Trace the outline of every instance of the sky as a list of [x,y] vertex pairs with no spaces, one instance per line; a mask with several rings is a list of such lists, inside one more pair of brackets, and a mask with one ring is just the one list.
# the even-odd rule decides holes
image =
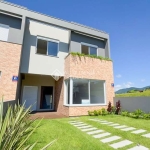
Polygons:
[[113,61],[114,78],[115,90],[131,87],[142,87],[150,85],[150,0],[21,0],[7,0],[7,1],[27,7],[29,9],[49,15],[58,18],[69,21],[71,21],[86,25],[109,33],[110,38],[110,42],[111,58]]

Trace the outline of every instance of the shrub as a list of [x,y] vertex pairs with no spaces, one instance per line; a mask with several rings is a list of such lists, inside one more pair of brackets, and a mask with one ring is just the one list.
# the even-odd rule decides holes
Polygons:
[[109,100],[107,111],[110,113],[112,113],[112,109],[111,102]]
[[102,114],[100,109],[99,111],[98,109],[98,114],[101,115]]
[[97,116],[99,115],[99,112],[96,110],[94,110],[94,115]]
[[105,108],[102,108],[101,111],[101,115],[103,116],[108,114],[108,113]]
[[127,111],[122,111],[121,114],[123,116],[129,116],[129,112]]
[[112,114],[115,114],[116,110],[115,106],[112,106]]
[[116,109],[115,114],[119,115],[118,114],[120,113],[121,109],[121,104],[119,99],[117,103],[116,101]]
[[88,111],[88,115],[90,116],[94,116],[94,112],[92,111]]
[[[8,107],[5,117],[3,114],[3,99],[1,103],[0,101],[0,139],[0,150],[18,150],[22,149],[26,150],[28,149],[32,150],[36,143],[31,144],[33,145],[28,145],[26,148],[24,145],[31,136],[35,130],[39,127],[40,121],[35,127],[33,126],[34,120],[29,120],[30,114],[29,116],[30,111],[29,111],[31,107],[25,110],[24,106],[16,105],[14,107],[10,106]],[[53,141],[46,146],[42,149],[49,147],[54,141]]]
[[145,119],[150,119],[150,113],[148,114],[144,114],[143,117]]

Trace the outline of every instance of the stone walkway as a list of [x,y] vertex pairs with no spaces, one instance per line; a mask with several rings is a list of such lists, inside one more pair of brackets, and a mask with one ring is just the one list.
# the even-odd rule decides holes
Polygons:
[[144,134],[143,134],[143,133],[147,131],[143,129],[137,129],[133,127],[129,127],[125,125],[121,125],[117,123],[109,122],[105,120],[97,119],[88,119],[90,120],[98,122],[102,124],[104,124],[105,121],[105,125],[111,126],[117,129],[119,129],[123,131],[131,131],[131,133],[136,134],[141,134],[141,133],[144,135],[141,136],[148,138],[150,138],[150,133]]
[[[133,144],[133,142],[126,139],[122,139],[120,136],[112,135],[111,134],[111,133],[105,131],[92,126],[93,125],[89,125],[83,122],[77,121],[69,121],[69,123],[82,131],[85,132],[93,137],[93,138],[100,139],[101,142],[107,144],[111,147],[115,149],[122,148],[123,148],[129,145]],[[130,149],[127,150],[147,150],[149,149],[143,146],[137,146],[135,147],[134,147]],[[117,142],[115,141],[120,140],[122,141]],[[113,144],[108,144],[111,142],[113,142]],[[104,124],[104,122],[106,123],[107,121],[103,121]],[[147,136],[149,136],[148,134]]]

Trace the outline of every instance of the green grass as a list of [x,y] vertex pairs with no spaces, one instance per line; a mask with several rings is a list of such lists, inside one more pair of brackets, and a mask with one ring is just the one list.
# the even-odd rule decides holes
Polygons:
[[147,91],[140,92],[130,93],[117,94],[114,96],[119,97],[146,97],[150,96],[150,90],[145,90]]
[[[34,133],[30,139],[26,144],[30,144],[35,142],[38,141],[37,146],[36,144],[35,150],[38,150],[45,145],[51,141],[55,139],[57,139],[57,141],[48,149],[51,150],[99,150],[97,149],[104,150],[114,150],[108,145],[110,144],[104,144],[98,139],[93,138],[91,135],[87,135],[85,132],[81,132],[80,130],[73,126],[68,123],[69,120],[72,120],[68,118],[64,119],[56,119],[46,120],[46,119],[42,121],[41,125],[38,130]],[[99,117],[93,116],[94,117],[87,116],[76,119],[84,122],[98,128],[98,129],[102,129],[106,131],[111,133],[113,135],[117,135],[122,137],[122,139],[126,139],[130,140],[135,143],[125,148],[120,149],[123,150],[134,146],[138,143],[149,148],[150,148],[150,139],[143,137],[140,135],[136,135],[129,132],[125,132],[120,130],[121,129],[114,129],[114,128],[107,125],[103,125],[97,122],[91,121],[88,119],[93,118],[98,118],[110,121],[124,125],[130,126],[133,127],[140,129],[144,129],[150,132],[150,128],[149,123],[150,125],[150,120],[146,120],[136,119],[120,116],[114,115],[110,115],[106,116],[97,116]],[[37,120],[35,123],[39,122]],[[149,132],[144,132],[147,133]]]

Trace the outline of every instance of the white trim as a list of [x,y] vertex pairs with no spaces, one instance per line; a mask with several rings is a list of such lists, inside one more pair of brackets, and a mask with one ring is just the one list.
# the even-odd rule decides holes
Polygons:
[[98,46],[87,43],[81,42],[81,45],[85,45],[86,46],[98,48]]
[[70,104],[66,104],[63,106],[75,107],[73,106],[83,107],[87,106],[85,107],[96,106],[107,106],[107,104],[83,104],[85,105],[81,104],[76,104],[68,105]]
[[59,43],[61,41],[58,40],[45,37],[44,37],[37,35],[37,39],[40,39],[45,40],[49,42],[49,41]]
[[91,104],[90,92],[90,80],[88,80],[88,89],[89,93],[88,91],[89,96],[89,100]]
[[73,103],[73,79],[71,77],[69,81],[70,81],[70,105],[74,104]]
[[105,102],[103,103],[107,104],[106,95],[106,82],[105,80],[103,84],[104,88],[104,98]]

